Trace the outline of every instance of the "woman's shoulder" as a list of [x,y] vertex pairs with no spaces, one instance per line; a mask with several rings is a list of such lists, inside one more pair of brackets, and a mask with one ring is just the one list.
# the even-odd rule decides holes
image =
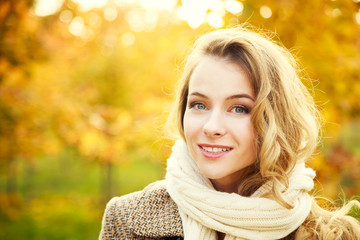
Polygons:
[[176,236],[183,236],[182,224],[176,204],[170,197],[166,189],[164,181],[159,181],[149,185],[141,191],[129,194],[119,197],[112,198],[107,205],[104,215],[100,239],[123,239],[140,237],[155,238],[162,238]]
[[119,197],[115,197],[110,200],[109,203],[113,202],[124,201],[137,201],[135,200],[151,197],[154,195],[156,195],[162,199],[164,198],[166,199],[170,197],[166,189],[166,185],[165,180],[161,180],[149,184],[143,189],[139,191],[127,194]]

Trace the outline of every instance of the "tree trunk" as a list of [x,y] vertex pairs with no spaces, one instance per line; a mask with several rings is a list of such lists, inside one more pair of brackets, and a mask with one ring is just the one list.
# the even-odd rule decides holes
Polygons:
[[112,164],[113,163],[109,162],[107,164],[107,170],[106,168],[107,172],[107,196],[106,196],[109,200],[112,196]]
[[7,170],[7,175],[6,192],[9,196],[10,195],[17,193],[17,176],[16,172],[17,168],[15,159],[11,159],[8,163]]
[[111,162],[106,162],[103,169],[102,180],[102,187],[101,191],[103,194],[103,202],[106,203],[109,201],[112,196],[112,169],[113,167]]
[[32,163],[25,163],[25,167],[24,186],[24,190],[25,200],[27,203],[31,202],[34,197],[34,171],[34,167]]

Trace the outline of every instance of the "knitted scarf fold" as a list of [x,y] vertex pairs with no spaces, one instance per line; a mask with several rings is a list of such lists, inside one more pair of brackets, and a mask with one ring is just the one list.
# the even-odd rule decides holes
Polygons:
[[291,209],[286,209],[273,200],[261,197],[265,193],[269,191],[269,185],[265,184],[249,197],[243,197],[234,193],[227,193],[216,191],[209,180],[201,174],[197,166],[188,151],[186,144],[183,140],[178,140],[173,147],[172,154],[167,162],[166,185],[168,191],[172,199],[176,202],[183,224],[185,240],[213,240],[217,239],[216,231],[222,232],[226,234],[225,240],[246,239],[279,239],[288,235],[300,226],[309,214],[311,207],[311,199],[307,192],[311,190],[314,186],[313,179],[316,173],[310,168],[305,168],[305,163],[298,163],[290,174],[289,181],[289,187],[283,196],[292,201],[294,207]]

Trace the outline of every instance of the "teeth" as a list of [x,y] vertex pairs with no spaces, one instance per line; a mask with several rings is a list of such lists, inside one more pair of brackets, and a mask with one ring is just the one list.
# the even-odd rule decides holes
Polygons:
[[206,147],[202,146],[203,149],[208,152],[214,153],[218,153],[228,151],[232,149],[230,148],[221,148],[213,147],[215,148],[211,147]]

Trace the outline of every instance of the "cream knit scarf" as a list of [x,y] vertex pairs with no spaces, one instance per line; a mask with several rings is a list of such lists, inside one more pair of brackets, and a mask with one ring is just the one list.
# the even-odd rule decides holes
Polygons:
[[185,240],[213,240],[217,239],[216,231],[222,232],[226,234],[225,240],[246,239],[277,239],[285,237],[300,226],[309,214],[311,206],[311,199],[307,192],[313,188],[313,180],[315,173],[311,168],[305,168],[304,162],[297,164],[290,176],[289,180],[290,184],[289,188],[285,193],[285,197],[294,203],[294,208],[290,209],[286,209],[273,200],[259,197],[269,189],[266,184],[258,189],[251,197],[243,197],[234,193],[227,193],[216,191],[209,180],[202,175],[189,153],[186,144],[183,140],[178,140],[173,147],[173,151],[167,163],[166,186],[171,197],[177,204],[183,225]]

